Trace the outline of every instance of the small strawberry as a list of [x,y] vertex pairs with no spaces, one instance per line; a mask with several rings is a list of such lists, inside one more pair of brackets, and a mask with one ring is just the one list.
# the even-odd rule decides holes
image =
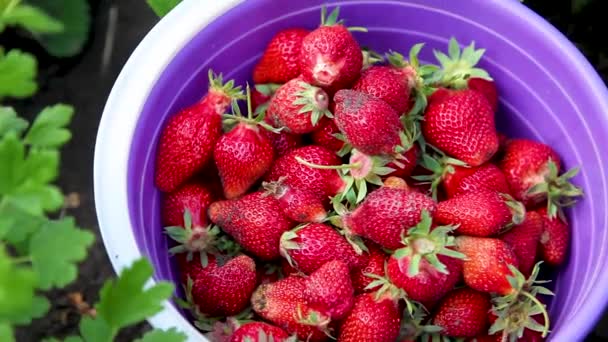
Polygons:
[[270,141],[274,149],[277,158],[282,156],[302,146],[303,146],[302,136],[289,133],[283,130],[279,132],[275,132],[268,130],[260,130],[261,133],[267,137]]
[[565,218],[558,216],[553,218],[549,218],[546,208],[541,208],[538,211],[543,221],[543,230],[540,239],[540,257],[551,266],[559,266],[563,264],[567,255],[570,238],[570,230]]
[[496,112],[498,107],[498,93],[496,85],[493,81],[486,79],[478,77],[468,78],[467,87],[472,90],[478,91],[487,99],[491,106],[494,112]]
[[349,266],[341,260],[334,260],[324,264],[306,279],[306,283],[305,297],[310,307],[333,320],[339,320],[345,317],[350,311],[354,302],[354,291],[349,272]]
[[271,341],[278,342],[286,342],[291,341],[295,342],[295,339],[290,339],[289,335],[281,328],[262,322],[250,322],[242,325],[236,330],[229,341],[230,342],[267,342]]
[[209,91],[200,102],[181,111],[170,119],[162,131],[158,148],[155,173],[155,184],[162,192],[169,192],[173,191],[205,166],[211,157],[215,144],[222,134],[222,116],[230,104],[232,100],[242,98],[240,87],[234,87],[234,81],[229,81],[224,85],[222,75],[215,75],[209,69]]
[[515,198],[523,202],[528,206],[533,206],[547,200],[547,209],[550,217],[555,217],[560,207],[572,206],[575,202],[575,198],[582,195],[582,190],[569,182],[579,172],[578,168],[574,168],[559,176],[561,164],[558,154],[550,147],[542,143],[524,139],[513,139],[506,143],[504,156],[500,163],[500,167],[504,173]]
[[517,258],[510,246],[505,242],[499,239],[492,238],[460,236],[455,239],[457,250],[461,252],[467,256],[463,264],[463,274],[466,285],[475,290],[479,291],[504,295],[510,294],[514,291],[513,287],[510,283],[508,277],[512,277],[512,272],[511,267],[518,267]]
[[264,182],[263,186],[266,191],[266,195],[276,198],[285,216],[294,221],[302,223],[313,222],[321,222],[325,220],[327,216],[327,212],[324,206],[324,201],[316,194],[306,189],[295,188],[283,183],[285,178],[281,178],[274,182]]
[[186,210],[190,212],[193,226],[201,227],[206,226],[208,222],[207,213],[207,209],[214,200],[214,196],[211,191],[206,185],[197,183],[189,183],[182,186],[175,191],[168,194],[163,198],[161,211],[163,224],[165,226],[184,226],[183,218]]
[[299,59],[303,39],[310,31],[300,28],[290,28],[281,31],[274,35],[268,44],[261,59],[254,68],[253,77],[254,82],[262,84],[269,83],[285,83],[296,77],[300,74]]
[[226,200],[213,203],[209,208],[208,213],[211,220],[229,234],[246,250],[263,260],[271,260],[279,257],[279,243],[282,234],[293,226],[292,222],[283,215],[279,203],[272,197],[265,196],[263,192],[255,192],[234,200]]
[[298,226],[294,229],[283,234],[280,244],[281,248],[281,255],[287,259],[293,266],[302,272],[310,274],[326,263],[333,260],[340,260],[346,263],[350,269],[362,268],[365,263],[365,256],[357,254],[348,241],[330,226],[319,223],[312,223]]
[[465,235],[480,236],[484,237],[496,235],[509,224],[520,224],[525,219],[525,207],[520,203],[514,200],[508,195],[500,194],[492,190],[480,190],[480,191],[464,193],[442,202],[437,205],[437,210],[434,217],[438,223],[445,224],[458,225],[457,233]]
[[361,28],[346,28],[338,19],[339,7],[335,8],[327,18],[324,6],[321,15],[321,26],[309,33],[303,40],[300,56],[300,70],[305,81],[311,84],[322,87],[332,92],[351,86],[358,78],[363,65],[363,56],[360,46],[349,31],[356,30],[366,30]]
[[465,167],[457,165],[453,166],[453,171],[446,174],[443,179],[443,188],[449,199],[457,195],[468,192],[472,192],[484,189],[493,190],[502,193],[509,194],[510,190],[505,177],[501,170],[495,164],[487,163],[477,167]]
[[334,114],[336,124],[345,137],[348,143],[363,153],[371,156],[378,155],[394,155],[397,147],[401,144],[400,132],[404,129],[399,119],[399,114],[389,105],[385,102],[368,94],[353,90],[339,90],[334,97],[336,108]]
[[400,330],[401,314],[399,304],[399,299],[402,294],[397,291],[388,290],[383,292],[365,293],[357,296],[352,310],[342,323],[339,334],[338,341],[343,342],[393,342],[397,339]]
[[500,236],[501,239],[511,246],[518,260],[519,270],[526,276],[530,275],[536,260],[538,247],[543,230],[544,224],[542,216],[536,212],[532,211],[526,213],[525,220],[520,224],[513,227],[508,231]]
[[373,96],[386,102],[399,114],[406,114],[411,106],[410,101],[410,94],[411,88],[407,78],[405,78],[399,69],[388,66],[372,66],[361,73],[361,76],[351,89]]
[[319,121],[323,116],[334,117],[328,109],[329,103],[329,97],[323,89],[311,85],[307,83],[300,78],[295,78],[279,87],[271,99],[268,107],[266,120],[276,128],[285,127],[290,133],[299,134],[303,134],[313,132],[318,126]]
[[384,266],[388,259],[388,255],[379,247],[374,244],[368,244],[369,256],[365,265],[360,268],[351,270],[351,279],[356,294],[360,294],[366,292],[371,292],[379,289],[379,286],[371,288],[366,290],[366,287],[373,282],[374,279],[368,275],[373,274],[381,277],[385,277],[384,270]]
[[329,170],[315,169],[298,162],[297,157],[312,164],[321,165],[340,165],[341,162],[334,152],[322,147],[313,145],[309,145],[294,150],[276,160],[265,180],[269,182],[278,180],[282,177],[285,177],[284,184],[301,189],[307,189],[323,198],[331,197],[342,191],[345,185],[337,171],[333,170]]
[[335,136],[340,133],[340,131],[333,120],[326,118],[322,118],[318,125],[318,127],[312,132],[311,137],[312,140],[315,145],[321,146],[333,151],[338,152],[342,150],[346,143]]
[[390,176],[383,180],[383,186],[386,187],[390,188],[401,189],[406,191],[410,191],[410,187],[407,183],[403,178],[392,176]]
[[452,337],[474,337],[488,330],[488,313],[491,308],[490,296],[486,293],[480,292],[464,287],[452,291],[443,299],[433,318],[433,324],[442,328],[441,334]]

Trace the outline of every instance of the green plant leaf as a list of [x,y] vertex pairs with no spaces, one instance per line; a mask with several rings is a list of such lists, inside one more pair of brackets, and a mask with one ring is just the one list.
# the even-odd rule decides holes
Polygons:
[[9,325],[4,323],[0,323],[0,339],[1,341],[10,342],[15,342],[12,329],[13,328]]
[[15,318],[19,318],[30,311],[34,301],[35,290],[37,283],[36,274],[30,269],[17,266],[7,254],[2,244],[0,244],[0,322],[12,322]]
[[6,53],[0,48],[0,100],[4,97],[25,98],[32,96],[38,89],[35,79],[37,74],[37,61],[33,55],[14,49]]
[[27,0],[28,3],[40,8],[50,15],[58,20],[63,26],[63,31],[59,33],[39,35],[37,38],[40,42],[50,54],[56,57],[69,57],[74,56],[81,52],[88,38],[91,25],[91,21],[89,4],[87,0]]
[[94,241],[94,235],[88,231],[77,228],[73,218],[69,217],[56,221],[49,221],[36,233],[32,237],[30,241],[30,251],[33,267],[39,276],[39,288],[44,289],[49,289],[54,286],[62,287],[72,282],[77,277],[77,270],[76,263],[86,258],[88,248]]
[[18,246],[22,244],[34,233],[39,230],[46,221],[46,218],[40,216],[36,216],[29,213],[13,203],[10,198],[5,198],[0,205],[0,232],[0,236],[3,240],[14,246]]
[[4,14],[1,19],[7,26],[20,26],[35,34],[56,33],[62,32],[64,28],[63,24],[47,14],[39,8],[25,4],[21,4]]
[[27,133],[24,139],[25,143],[29,144],[36,147],[60,147],[72,138],[69,130],[65,128],[70,122],[74,113],[73,107],[63,104],[58,104],[53,106],[47,107],[40,112]]
[[6,195],[11,193],[18,187],[21,177],[20,172],[25,156],[25,149],[23,145],[14,134],[10,133],[0,140],[0,165],[3,165],[0,168],[0,195],[2,194]]
[[25,119],[18,117],[14,109],[10,107],[4,107],[0,106],[0,139],[5,135],[10,132],[15,132],[16,135],[19,135],[28,127],[29,123]]
[[13,324],[26,325],[32,323],[32,319],[40,318],[44,316],[48,312],[50,308],[50,303],[46,297],[37,296],[33,298],[32,305],[28,308],[30,309],[18,314],[16,313],[12,320]]
[[115,334],[116,334],[103,319],[99,318],[94,319],[90,317],[84,317],[80,323],[80,332],[85,342],[107,342],[112,341]]
[[145,334],[141,339],[138,339],[134,342],[179,342],[186,341],[186,335],[178,331],[174,328],[165,331],[161,330],[153,330]]
[[148,4],[152,9],[159,17],[163,17],[167,14],[181,2],[183,0],[146,0]]

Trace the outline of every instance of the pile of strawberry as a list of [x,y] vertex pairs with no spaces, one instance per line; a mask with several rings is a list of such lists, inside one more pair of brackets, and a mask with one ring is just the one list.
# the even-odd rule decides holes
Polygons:
[[[373,342],[450,340],[483,341],[541,341],[550,330],[543,296],[552,294],[536,280],[541,261],[555,268],[565,262],[569,241],[569,227],[561,208],[572,204],[583,191],[569,182],[577,170],[562,173],[559,155],[549,146],[535,141],[505,137],[496,131],[494,116],[498,105],[497,89],[487,72],[475,67],[484,52],[472,44],[461,50],[455,39],[450,42],[448,54],[434,51],[440,65],[420,64],[417,56],[423,44],[412,46],[408,59],[396,52],[387,53],[387,64],[379,54],[361,48],[349,31],[362,29],[344,27],[336,8],[328,17],[323,10],[321,26],[311,31],[297,28],[281,31],[272,39],[254,71],[255,90],[246,92],[210,72],[210,88],[202,100],[172,117],[161,134],[155,182],[164,195],[162,215],[167,234],[177,243],[169,251],[175,255],[187,297],[182,304],[191,310],[197,326],[213,341],[314,341]],[[246,106],[247,115],[241,115],[240,105]]]

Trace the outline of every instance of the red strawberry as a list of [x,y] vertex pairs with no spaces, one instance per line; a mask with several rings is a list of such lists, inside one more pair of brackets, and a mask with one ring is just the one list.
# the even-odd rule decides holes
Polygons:
[[572,198],[583,195],[581,189],[569,183],[569,179],[577,175],[578,169],[572,169],[560,176],[561,163],[558,155],[552,148],[542,143],[524,139],[514,139],[507,142],[503,158],[500,163],[500,167],[504,173],[515,198],[523,202],[528,206],[533,206],[547,200],[550,217],[555,217],[560,206],[569,206],[575,202]]
[[327,225],[319,223],[312,223],[297,227],[291,231],[284,233],[281,239],[281,254],[287,259],[298,269],[306,274],[310,274],[326,263],[333,260],[340,260],[348,264],[350,269],[361,268],[365,263],[365,256],[357,254],[348,241],[331,227]]
[[478,237],[460,236],[456,238],[456,245],[458,250],[467,256],[463,265],[464,282],[471,288],[479,291],[504,295],[512,293],[514,289],[506,277],[513,276],[509,266],[518,267],[517,258],[509,245],[500,239]]
[[301,189],[307,189],[324,198],[334,196],[343,190],[345,184],[336,170],[325,170],[312,168],[301,163],[296,159],[298,157],[310,163],[320,165],[340,165],[341,162],[334,152],[322,147],[313,145],[309,145],[294,150],[276,160],[270,172],[266,177],[266,181],[276,181],[285,176],[284,184]]
[[401,178],[393,176],[388,176],[383,182],[383,187],[393,188],[397,189],[401,189],[407,191],[411,191],[410,187],[407,183],[403,178]]
[[312,132],[311,137],[314,144],[320,146],[324,147],[330,150],[338,152],[345,146],[345,142],[339,139],[334,135],[340,133],[340,131],[333,120],[328,118],[322,118],[316,130]]
[[427,108],[424,121],[422,123],[422,130],[426,141],[446,153],[473,166],[479,166],[491,159],[498,149],[498,138],[495,127],[494,113],[488,101],[479,92],[465,89],[457,91],[451,91],[439,101],[431,101]]
[[228,260],[224,257],[208,256],[208,263],[203,265],[200,258],[192,258],[189,262],[185,255],[178,255],[178,263],[183,283],[187,285],[187,293],[199,311],[210,316],[229,316],[238,314],[248,306],[250,298],[255,288],[257,281],[255,262],[249,256],[241,255]]
[[277,133],[265,129],[259,131],[268,138],[273,146],[277,158],[282,156],[293,150],[297,149],[303,145],[302,138],[300,135],[291,134],[286,132],[283,130]]
[[454,290],[449,293],[442,301],[433,318],[433,324],[442,328],[441,333],[443,335],[453,337],[474,337],[488,330],[488,313],[491,308],[490,296],[486,293],[479,292],[465,287]]
[[477,77],[473,77],[468,79],[467,83],[467,87],[472,90],[479,92],[487,99],[491,106],[494,112],[496,112],[498,107],[498,92],[495,84],[493,81],[482,78]]
[[352,85],[358,78],[363,65],[363,55],[359,45],[347,28],[338,21],[339,8],[337,6],[327,19],[323,8],[321,26],[310,33],[303,39],[300,57],[300,70],[305,81],[311,84],[319,86],[334,92]]
[[491,163],[487,163],[477,167],[466,167],[453,165],[453,172],[447,172],[443,178],[443,188],[449,199],[457,195],[468,192],[473,192],[484,189],[493,190],[502,193],[509,194],[510,192],[505,176],[498,167]]
[[395,249],[402,246],[401,236],[407,229],[416,225],[420,220],[422,209],[434,214],[436,207],[434,201],[429,197],[423,194],[407,190],[385,187],[381,187],[368,195],[359,207],[351,213],[343,214],[342,225],[349,235],[362,236],[388,249]]
[[283,258],[282,257],[280,264],[280,270],[284,278],[292,274],[298,274],[299,272],[298,270],[291,265],[287,259]]
[[434,217],[439,224],[447,224],[458,225],[457,231],[459,234],[476,236],[492,236],[498,233],[506,226],[511,223],[519,224],[524,220],[525,214],[525,208],[522,204],[511,199],[506,195],[500,194],[492,190],[481,190],[474,192],[463,193],[445,201],[440,202],[437,206],[437,210]]
[[209,91],[200,102],[181,111],[176,115],[169,119],[161,134],[157,155],[155,175],[156,186],[162,191],[167,192],[173,191],[205,166],[211,157],[215,144],[222,134],[222,120],[221,115],[225,113],[232,100],[243,96],[239,87],[233,87],[233,81],[223,84],[222,75],[216,76],[209,70]]
[[285,184],[282,181],[284,178],[274,182],[264,182],[263,186],[266,190],[266,194],[277,199],[285,216],[297,222],[303,223],[312,222],[323,222],[327,216],[327,212],[324,206],[324,201],[316,194],[306,189],[295,188]]
[[242,325],[237,329],[231,337],[230,342],[266,342],[270,341],[279,342],[285,342],[289,340],[289,335],[281,328],[262,322],[250,322]]
[[540,255],[543,260],[549,264],[555,266],[559,266],[564,263],[568,250],[570,235],[570,230],[566,221],[559,216],[552,218],[548,217],[546,208],[542,208],[537,211],[543,219],[543,231],[540,237]]
[[511,246],[518,260],[519,270],[526,276],[530,275],[536,260],[538,247],[543,229],[543,219],[541,215],[533,211],[526,213],[525,220],[519,225],[514,226],[507,232],[500,236],[501,239]]
[[299,59],[302,42],[305,36],[308,35],[309,31],[301,28],[290,28],[279,32],[273,37],[267,46],[261,59],[254,69],[253,76],[254,83],[284,83],[296,77],[300,74]]
[[466,341],[469,342],[501,342],[503,341],[501,332],[496,334],[490,335],[480,335]]
[[352,146],[361,152],[368,155],[389,155],[394,154],[397,147],[401,144],[400,133],[403,128],[399,118],[399,114],[389,105],[385,102],[370,95],[353,90],[339,90],[334,97],[336,107],[334,115],[336,124]]
[[279,243],[281,235],[292,227],[292,222],[284,216],[278,202],[274,198],[265,196],[263,192],[254,192],[236,200],[228,200],[215,202],[210,207],[208,212],[211,220],[234,238],[242,247],[262,260],[271,260],[279,256]]
[[367,289],[365,288],[375,280],[373,278],[368,276],[368,274],[374,274],[383,277],[385,276],[384,271],[384,267],[389,256],[377,246],[374,244],[368,244],[369,256],[365,265],[361,268],[352,270],[351,275],[352,283],[356,294],[378,290],[379,286],[373,288]]
[[387,66],[372,66],[361,73],[360,77],[352,89],[374,96],[386,102],[399,114],[406,114],[410,106],[410,86],[408,81],[403,75],[401,71],[395,68]]
[[356,297],[354,306],[352,310],[344,320],[341,326],[338,341],[343,342],[393,342],[397,339],[400,330],[401,314],[397,297],[392,296],[391,291],[387,291],[379,295],[376,293],[365,293]]
[[323,116],[332,117],[332,113],[328,111],[329,101],[329,97],[323,89],[313,86],[305,82],[300,78],[295,78],[284,84],[277,90],[270,101],[266,115],[266,120],[276,128],[285,127],[290,133],[301,134],[310,133],[316,129],[319,121]]
[[305,294],[309,306],[313,309],[334,320],[339,320],[345,317],[350,311],[354,302],[354,291],[349,272],[349,266],[341,260],[335,260],[326,263],[310,275],[306,280],[307,284]]
[[206,226],[208,221],[207,216],[207,209],[215,198],[206,185],[195,183],[190,183],[182,186],[175,191],[166,195],[163,200],[161,209],[163,224],[165,226],[184,226],[184,214],[187,209],[190,213],[193,226],[202,227]]
[[394,161],[387,164],[387,167],[392,168],[396,171],[394,171],[387,176],[405,177],[409,177],[414,170],[417,164],[418,160],[418,156],[420,152],[420,148],[416,145],[412,145],[409,149],[402,153],[397,162]]

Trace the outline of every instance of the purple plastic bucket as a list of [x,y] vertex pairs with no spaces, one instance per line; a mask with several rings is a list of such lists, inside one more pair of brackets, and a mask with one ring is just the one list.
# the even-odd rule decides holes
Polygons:
[[[207,89],[207,72],[210,67],[243,85],[250,79],[252,69],[272,35],[280,29],[296,26],[311,28],[318,26],[321,4],[340,5],[342,18],[350,25],[368,27],[369,33],[354,33],[359,42],[380,52],[395,50],[405,53],[413,43],[427,42],[420,58],[431,61],[433,49],[446,49],[449,37],[454,36],[463,44],[473,40],[487,51],[480,64],[496,78],[501,97],[497,123],[500,130],[512,136],[532,138],[550,144],[560,153],[566,168],[581,165],[583,170],[575,182],[585,190],[585,198],[569,213],[573,235],[568,262],[554,278],[555,296],[551,304],[552,341],[581,341],[600,316],[608,298],[608,272],[604,272],[608,258],[607,199],[608,193],[607,174],[599,147],[608,145],[608,94],[604,85],[592,68],[574,46],[554,28],[519,2],[506,0],[451,0],[353,1],[289,0],[226,1],[222,4],[205,4],[194,0],[186,1],[160,23],[144,40],[125,67],[109,100],[100,129],[96,150],[95,185],[98,214],[105,243],[115,267],[119,270],[141,254],[148,257],[155,264],[155,280],[176,280],[176,274],[167,253],[167,241],[160,226],[159,213],[160,194],[153,185],[154,162],[158,138],[163,125],[170,116],[199,99]],[[184,327],[182,313],[168,303],[165,312],[152,320],[153,324],[164,327],[179,322],[193,340],[198,334],[190,327]]]

